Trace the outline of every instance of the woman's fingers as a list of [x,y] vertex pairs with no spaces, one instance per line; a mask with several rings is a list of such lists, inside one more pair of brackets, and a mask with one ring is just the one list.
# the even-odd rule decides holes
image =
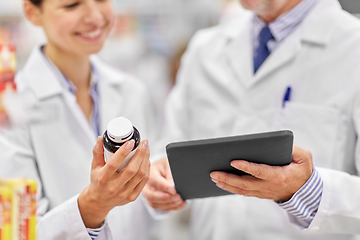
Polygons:
[[132,150],[134,146],[134,140],[130,140],[120,147],[111,158],[107,160],[106,164],[103,169],[102,173],[104,176],[104,178],[110,179],[112,178],[114,174],[116,174],[118,169],[125,158],[129,155]]
[[136,151],[136,152],[128,164],[119,174],[115,176],[116,178],[115,183],[121,188],[123,188],[128,182],[133,185],[134,185],[134,188],[145,176],[149,177],[150,167],[150,163],[149,158],[150,154],[147,140],[143,140],[139,145]]

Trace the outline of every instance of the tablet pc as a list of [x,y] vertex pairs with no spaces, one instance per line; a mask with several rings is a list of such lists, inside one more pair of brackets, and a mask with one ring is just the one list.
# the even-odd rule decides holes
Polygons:
[[166,147],[167,156],[177,192],[179,193],[184,200],[189,199],[212,197],[233,194],[217,187],[210,177],[210,173],[215,170],[240,175],[246,174],[245,173],[232,167],[230,164],[232,160],[246,160],[250,162],[266,164],[274,166],[283,166],[291,163],[292,158],[293,140],[293,133],[287,130],[246,135],[228,137],[170,143]]

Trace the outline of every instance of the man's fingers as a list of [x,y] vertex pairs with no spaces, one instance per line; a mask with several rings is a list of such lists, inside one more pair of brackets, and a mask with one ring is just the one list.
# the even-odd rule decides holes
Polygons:
[[143,191],[143,196],[146,198],[148,203],[152,208],[163,211],[171,211],[180,209],[186,206],[186,202],[182,199],[178,193],[176,196],[172,196],[168,194],[161,192],[153,192],[151,191],[150,193],[145,191],[146,187],[145,187]]
[[149,187],[145,187],[143,191],[143,194],[144,196],[149,202],[163,204],[167,203],[171,203],[182,200],[179,194],[173,195],[163,192],[149,189]]
[[168,211],[176,211],[182,209],[187,205],[186,201],[182,201],[178,202],[170,204],[154,204],[153,206],[149,205],[153,208],[158,210],[167,212]]
[[221,172],[215,171],[210,174],[210,176],[212,179],[212,181],[216,183],[216,184],[221,183],[238,188],[240,188],[246,190],[254,190],[258,188],[261,180],[258,179],[252,176],[247,175],[241,176],[223,172]]
[[220,188],[226,191],[239,195],[247,196],[251,196],[258,197],[259,193],[259,191],[255,190],[250,190],[244,189],[229,185],[223,182],[218,182],[216,185]]
[[149,179],[149,184],[150,186],[158,191],[164,192],[169,194],[171,195],[175,195],[176,193],[176,192],[172,179],[167,179],[160,175],[156,175],[158,176],[152,176],[150,180]]
[[103,167],[105,164],[104,156],[103,141],[103,137],[99,136],[97,139],[97,142],[93,149],[93,154],[92,169],[94,169],[97,167]]
[[152,168],[151,172],[151,176],[148,185],[151,185],[150,186],[158,191],[160,191],[168,193],[175,196],[176,192],[173,180],[171,176],[171,174],[169,166],[164,162],[159,162],[157,163],[152,164],[151,168]]
[[292,162],[297,163],[305,162],[308,163],[312,163],[312,155],[310,151],[306,149],[299,147],[295,145],[293,147]]
[[171,171],[170,166],[168,166],[165,176],[165,177],[172,185],[173,186],[174,186],[174,182]]
[[263,164],[252,163],[247,161],[241,160],[235,160],[231,162],[231,166],[232,166],[237,169],[245,172],[257,178],[262,179],[269,179],[273,177],[276,172],[276,167]]

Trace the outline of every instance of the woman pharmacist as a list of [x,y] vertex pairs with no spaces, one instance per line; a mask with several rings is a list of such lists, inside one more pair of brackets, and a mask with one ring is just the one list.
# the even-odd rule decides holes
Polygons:
[[135,201],[147,181],[150,167],[148,140],[143,140],[129,165],[120,173],[116,172],[123,159],[133,149],[133,141],[126,143],[106,164],[103,157],[102,137],[96,138],[104,132],[107,123],[112,119],[119,116],[126,116],[140,131],[143,139],[153,136],[153,120],[145,88],[135,79],[106,65],[91,55],[100,51],[113,23],[113,12],[111,0],[24,0],[24,11],[26,16],[34,25],[42,27],[47,37],[47,43],[34,49],[25,66],[18,74],[16,78],[18,90],[32,92],[38,103],[48,103],[55,107],[58,113],[56,120],[29,125],[23,128],[9,129],[0,132],[0,177],[27,177],[37,179],[39,183],[39,191],[40,199],[38,209],[39,220],[37,225],[38,239],[112,239],[143,239],[147,235],[145,228],[150,225],[146,210],[139,199]]

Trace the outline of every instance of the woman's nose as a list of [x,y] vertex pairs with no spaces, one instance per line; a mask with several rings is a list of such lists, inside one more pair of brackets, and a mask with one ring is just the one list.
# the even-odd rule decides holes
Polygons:
[[89,0],[91,1],[86,1],[86,6],[84,10],[84,18],[86,23],[94,24],[95,25],[101,25],[102,22],[104,18],[100,8],[98,4],[95,0]]

